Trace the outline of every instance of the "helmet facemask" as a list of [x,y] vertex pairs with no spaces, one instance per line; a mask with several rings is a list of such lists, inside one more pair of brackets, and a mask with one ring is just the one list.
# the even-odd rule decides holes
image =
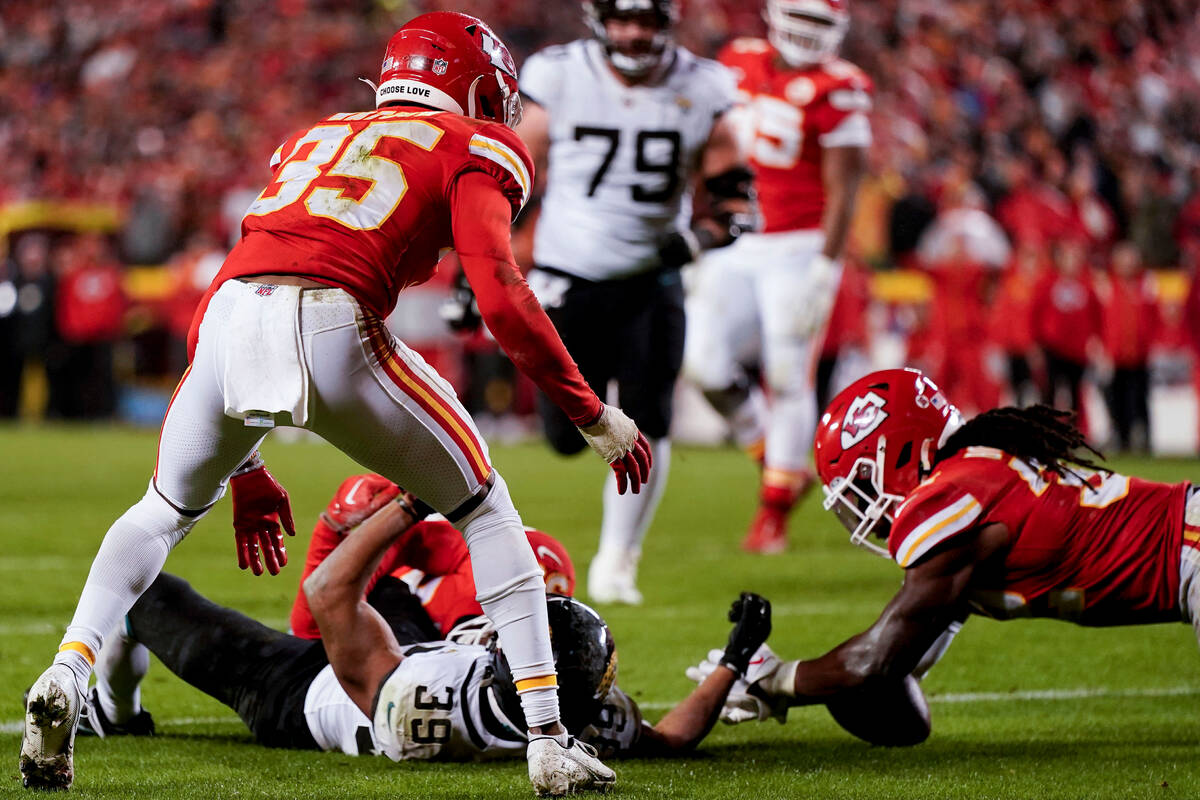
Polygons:
[[[674,22],[673,3],[665,14],[658,3],[628,3],[628,10],[618,1],[612,9],[609,3],[584,2],[585,22],[595,37],[604,47],[607,56],[614,69],[625,77],[636,79],[645,76],[660,64],[673,39],[672,26]],[[610,36],[605,21],[619,15],[629,17],[655,17],[658,27],[650,42],[646,52],[632,53],[622,52]]]
[[846,33],[849,23],[848,16],[843,12],[835,12],[822,0],[768,0],[765,15],[769,28],[768,40],[790,66],[796,67],[822,63],[834,57]]
[[838,476],[822,488],[825,494],[823,504],[824,510],[831,510],[850,533],[851,542],[889,560],[890,552],[873,540],[878,539],[886,540],[894,520],[894,509],[905,500],[903,496],[884,492],[882,474],[884,456],[886,449],[886,438],[881,435],[875,459],[862,457],[855,461],[847,477]]

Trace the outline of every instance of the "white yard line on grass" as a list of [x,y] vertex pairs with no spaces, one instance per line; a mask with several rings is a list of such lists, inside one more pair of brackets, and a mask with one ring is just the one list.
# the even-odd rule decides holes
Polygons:
[[[1086,688],[1033,690],[1006,692],[952,693],[931,695],[927,698],[930,703],[974,703],[1016,701],[1056,701],[1095,698],[1144,698],[1189,696],[1200,695],[1200,685],[1156,688],[1132,689]],[[666,710],[674,707],[673,703],[650,702],[652,703],[639,703],[639,708],[646,710]]]
[[[929,696],[930,703],[974,703],[1016,701],[1055,701],[1096,698],[1146,698],[1191,696],[1200,695],[1200,686],[1167,687],[1134,689],[1088,688],[1034,690],[1006,692],[950,693]],[[238,717],[230,716],[190,717],[163,720],[158,723],[160,727],[188,727],[223,723],[240,724]],[[0,734],[17,734],[23,731],[23,721],[17,720],[0,722]],[[666,702],[639,702],[640,709],[648,711],[661,711],[673,708],[676,703]]]

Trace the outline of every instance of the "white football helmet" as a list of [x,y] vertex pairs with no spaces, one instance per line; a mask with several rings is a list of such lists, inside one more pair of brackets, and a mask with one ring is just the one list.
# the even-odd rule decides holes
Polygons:
[[835,57],[850,24],[845,0],[766,0],[765,18],[768,24],[768,39],[788,64],[795,67],[821,63]]

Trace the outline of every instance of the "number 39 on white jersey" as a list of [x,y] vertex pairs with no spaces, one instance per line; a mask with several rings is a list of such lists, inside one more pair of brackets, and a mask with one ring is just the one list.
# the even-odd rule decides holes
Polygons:
[[405,648],[405,658],[379,689],[374,718],[369,720],[341,689],[331,667],[326,667],[311,684],[305,700],[305,715],[310,731],[321,750],[338,750],[352,755],[381,754],[394,760],[419,759],[479,760],[523,754],[526,744],[525,731],[519,731],[504,717],[486,684],[490,673],[491,654],[484,647],[439,641]]
[[612,73],[600,43],[590,39],[548,48],[528,58],[521,72],[521,93],[548,111],[550,146],[546,193],[535,237],[534,262],[594,281],[629,276],[658,266],[657,245],[662,236],[691,217],[689,182],[717,118],[733,106],[737,96],[734,78],[723,66],[677,47],[666,55],[662,76],[645,84],[627,87]]

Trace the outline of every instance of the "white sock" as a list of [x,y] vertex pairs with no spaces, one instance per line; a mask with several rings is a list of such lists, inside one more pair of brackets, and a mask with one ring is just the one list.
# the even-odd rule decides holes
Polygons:
[[150,660],[148,648],[126,635],[124,625],[119,625],[106,639],[95,668],[97,694],[103,715],[110,721],[119,724],[126,722],[141,710],[140,695],[140,683],[148,672]]
[[615,476],[610,472],[603,490],[603,518],[600,540],[600,552],[605,553],[636,555],[640,550],[641,544],[651,524],[666,487],[670,468],[671,443],[668,437],[650,440],[653,462],[648,481],[637,495],[628,492],[624,495],[618,495]]
[[521,520],[513,505],[504,480],[497,473],[495,483],[480,507],[458,525],[468,545],[477,589],[476,599],[494,625],[520,697],[528,727],[553,724],[559,719],[557,693],[552,687],[522,688],[521,681],[556,675],[548,633],[549,628],[543,573],[528,543]]
[[[161,570],[169,553],[202,516],[190,517],[181,515],[158,494],[152,484],[140,501],[125,512],[109,529],[94,560],[71,622],[62,641],[62,647],[54,663],[67,663],[80,679],[81,689],[85,691],[92,666],[88,659],[72,648],[80,644],[95,658],[102,650],[104,632],[113,630]],[[87,665],[84,671],[81,660]]]

